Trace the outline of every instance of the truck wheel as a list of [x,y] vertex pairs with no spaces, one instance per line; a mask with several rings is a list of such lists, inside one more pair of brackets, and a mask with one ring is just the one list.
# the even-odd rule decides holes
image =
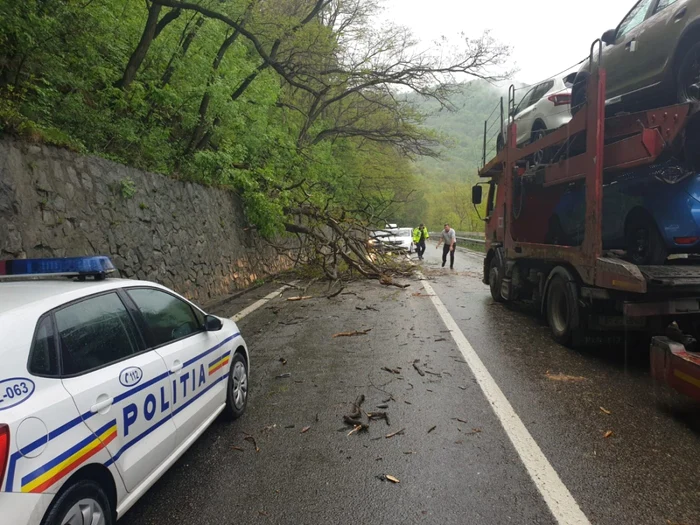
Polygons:
[[491,295],[494,301],[499,302],[505,302],[501,294],[501,286],[503,275],[503,270],[498,263],[498,259],[495,255],[491,260],[489,267],[489,286]]
[[96,525],[110,525],[114,523],[112,510],[109,499],[98,484],[89,480],[80,480],[66,489],[54,502],[42,521],[42,525],[81,525],[85,524]]
[[550,282],[548,287],[546,301],[546,311],[547,321],[551,329],[554,340],[559,343],[567,346],[571,345],[574,335],[574,316],[578,314],[575,305],[575,298],[566,280],[560,275],[555,275]]
[[664,242],[653,219],[647,213],[636,213],[629,217],[625,230],[625,245],[628,260],[637,265],[663,265],[668,255],[668,251]]

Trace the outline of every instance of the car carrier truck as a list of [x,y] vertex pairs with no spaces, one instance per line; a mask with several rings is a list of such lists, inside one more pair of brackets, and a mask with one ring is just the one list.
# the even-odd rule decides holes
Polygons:
[[[609,334],[624,333],[633,340],[651,342],[651,366],[653,376],[679,391],[700,400],[700,354],[696,339],[700,337],[700,258],[680,258],[653,265],[635,265],[623,251],[603,249],[603,188],[625,173],[664,162],[673,157],[687,163],[694,157],[697,142],[691,139],[689,130],[697,128],[696,109],[690,104],[678,104],[635,113],[606,116],[605,97],[606,73],[600,57],[601,43],[596,40],[591,49],[591,74],[587,81],[587,100],[568,124],[520,148],[516,144],[516,124],[510,119],[505,125],[506,145],[489,161],[478,171],[482,182],[473,188],[472,200],[475,205],[483,203],[483,187],[487,186],[485,227],[486,249],[483,279],[495,301],[506,302],[521,300],[533,301],[546,319],[555,341],[567,345],[603,343]],[[581,242],[564,245],[551,232],[551,217],[563,194],[572,185],[583,185],[585,193],[585,223]],[[514,108],[515,90],[511,87],[507,108]],[[598,61],[593,60],[594,51],[599,53]]]

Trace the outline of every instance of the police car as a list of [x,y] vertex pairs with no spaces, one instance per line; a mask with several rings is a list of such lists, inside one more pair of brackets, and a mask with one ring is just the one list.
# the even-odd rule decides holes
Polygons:
[[232,420],[242,415],[247,404],[249,355],[235,322],[209,315],[173,291],[152,282],[104,278],[115,268],[107,257],[78,258],[0,261],[0,324],[0,523],[11,525],[110,525],[126,512],[188,448],[222,411]]

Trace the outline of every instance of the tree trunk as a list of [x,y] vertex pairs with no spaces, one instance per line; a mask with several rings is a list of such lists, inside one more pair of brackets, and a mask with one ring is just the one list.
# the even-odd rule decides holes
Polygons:
[[[211,132],[207,132],[207,116],[209,105],[211,101],[211,96],[209,89],[215,78],[216,73],[227,51],[240,35],[240,31],[236,30],[221,45],[212,65],[212,73],[207,83],[207,89],[201,101],[199,111],[199,121],[188,146],[188,151],[190,152],[201,149],[207,145],[211,136]],[[212,127],[216,127],[221,120],[217,116]]]
[[190,46],[204,22],[205,18],[200,16],[195,23],[193,28],[186,35],[182,40],[182,44],[176,52],[172,56],[161,79],[161,87],[166,86],[170,81],[175,71],[175,65],[176,61],[185,57]]
[[160,4],[152,3],[149,9],[146,24],[140,40],[136,48],[131,56],[121,79],[115,83],[115,86],[126,90],[134,80],[139,69],[142,64],[153,41],[168,24],[177,18],[180,14],[180,10],[176,9],[169,11],[160,21],[158,20],[162,6]]

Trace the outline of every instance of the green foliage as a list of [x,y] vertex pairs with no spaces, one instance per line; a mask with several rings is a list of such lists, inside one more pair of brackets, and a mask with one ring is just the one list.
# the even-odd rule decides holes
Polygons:
[[126,177],[120,181],[119,186],[119,190],[122,198],[127,199],[131,199],[136,193],[136,186],[134,181],[130,177]]
[[[343,48],[350,54],[366,48],[371,57],[386,48],[390,56],[406,40],[397,29],[384,41],[354,44],[349,40],[377,37],[366,28],[375,3],[361,2],[362,9],[342,16],[360,16],[345,34],[319,17],[314,23],[300,24],[312,2],[264,2],[249,10],[250,0],[201,1],[234,20],[247,20],[247,29],[256,34],[262,47],[276,50],[281,60],[296,61],[289,70],[312,86],[323,86],[324,97],[312,101],[311,91],[294,88],[273,68],[264,68],[259,54],[249,40],[238,38],[227,48],[221,47],[234,31],[222,22],[183,8],[150,42],[128,83],[123,81],[144,33],[150,9],[158,9],[161,22],[174,11],[143,0],[0,0],[0,132],[93,154],[185,180],[232,189],[243,198],[248,219],[266,237],[283,232],[295,207],[306,204],[337,211],[338,215],[361,215],[380,225],[387,218],[413,225],[430,217],[433,225],[447,215],[463,226],[471,220],[460,204],[467,190],[453,185],[464,182],[473,168],[476,134],[495,97],[487,85],[473,84],[454,102],[461,112],[431,116],[424,123],[437,131],[425,132],[420,111],[437,109],[416,99],[402,100],[377,82],[369,64],[320,79],[303,71],[332,70],[343,63]],[[424,153],[441,133],[454,141],[443,162],[427,161],[414,166],[406,158]],[[137,193],[132,179],[122,180],[114,192],[128,199]],[[370,89],[343,94],[343,89],[369,80]],[[253,79],[242,93],[236,92],[246,79]],[[417,79],[416,86],[426,91],[425,79]],[[338,9],[352,7],[336,1]]]

